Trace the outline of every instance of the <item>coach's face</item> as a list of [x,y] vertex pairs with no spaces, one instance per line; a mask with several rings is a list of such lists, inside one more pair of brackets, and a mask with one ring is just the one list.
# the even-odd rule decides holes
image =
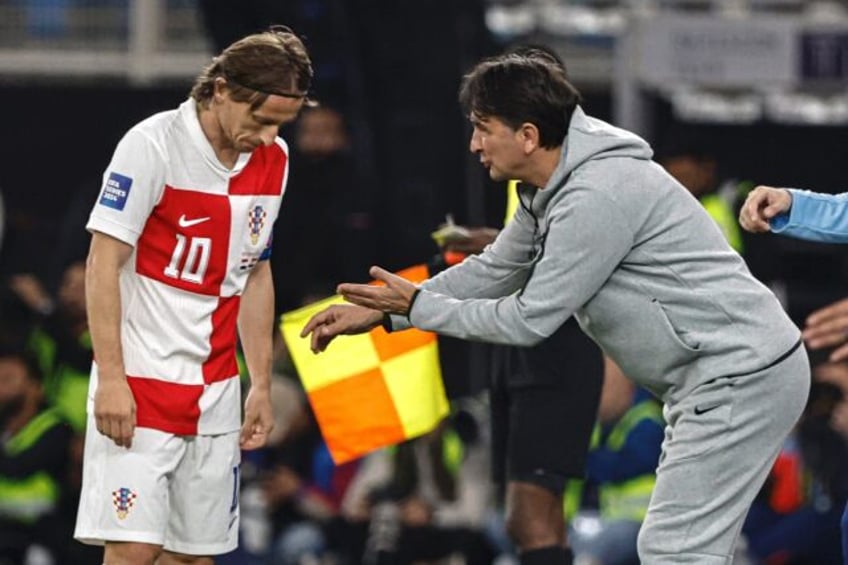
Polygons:
[[478,155],[481,163],[488,169],[490,177],[496,181],[504,181],[516,178],[521,178],[520,173],[526,161],[525,143],[523,138],[522,131],[516,131],[496,117],[482,116],[472,114],[470,118],[473,128],[469,149],[473,153]]

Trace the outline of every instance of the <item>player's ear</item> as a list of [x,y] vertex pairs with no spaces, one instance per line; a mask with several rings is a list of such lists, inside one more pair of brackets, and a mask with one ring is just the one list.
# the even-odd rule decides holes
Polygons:
[[221,77],[215,77],[213,84],[213,97],[216,102],[223,102],[225,97],[225,93],[230,89],[225,78]]

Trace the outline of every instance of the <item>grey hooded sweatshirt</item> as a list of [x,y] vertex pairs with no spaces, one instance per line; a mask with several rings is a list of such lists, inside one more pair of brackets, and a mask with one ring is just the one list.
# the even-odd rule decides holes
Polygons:
[[423,283],[407,320],[393,316],[393,327],[408,325],[464,339],[528,346],[548,337],[573,314],[582,328],[630,377],[672,404],[699,384],[718,377],[757,371],[776,361],[797,343],[801,335],[772,293],[752,276],[740,256],[730,248],[720,230],[696,199],[653,160],[650,146],[638,136],[587,116],[579,107],[574,111],[558,165],[545,188],[525,187],[520,194],[522,203],[515,217],[485,251]]

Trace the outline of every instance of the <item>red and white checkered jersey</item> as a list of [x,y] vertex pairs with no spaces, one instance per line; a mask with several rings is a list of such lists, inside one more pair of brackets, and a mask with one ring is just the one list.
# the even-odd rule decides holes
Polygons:
[[[232,171],[221,165],[201,128],[194,101],[189,98],[179,109],[154,115],[129,130],[118,145],[104,176],[103,187],[86,229],[104,233],[135,247],[120,275],[122,317],[121,334],[125,371],[137,405],[137,425],[183,435],[210,435],[234,431],[240,428],[240,386],[235,352],[239,301],[253,266],[270,255],[271,235],[288,175],[288,147],[282,139],[240,156]],[[91,410],[97,379],[96,361],[92,370],[89,404]]]

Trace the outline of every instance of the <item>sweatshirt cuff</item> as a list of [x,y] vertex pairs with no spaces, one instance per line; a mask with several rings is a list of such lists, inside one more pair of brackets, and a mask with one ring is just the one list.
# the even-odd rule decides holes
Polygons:
[[388,313],[384,313],[381,323],[382,328],[388,333],[391,333],[393,330],[392,316]]
[[413,306],[420,293],[420,289],[416,289],[411,299],[406,315],[384,313],[381,323],[384,330],[388,333],[395,331],[403,330],[412,327],[409,316]]
[[416,288],[410,300],[410,302],[407,311],[405,315],[408,319],[409,318],[413,307],[417,299],[420,294],[420,288]]

